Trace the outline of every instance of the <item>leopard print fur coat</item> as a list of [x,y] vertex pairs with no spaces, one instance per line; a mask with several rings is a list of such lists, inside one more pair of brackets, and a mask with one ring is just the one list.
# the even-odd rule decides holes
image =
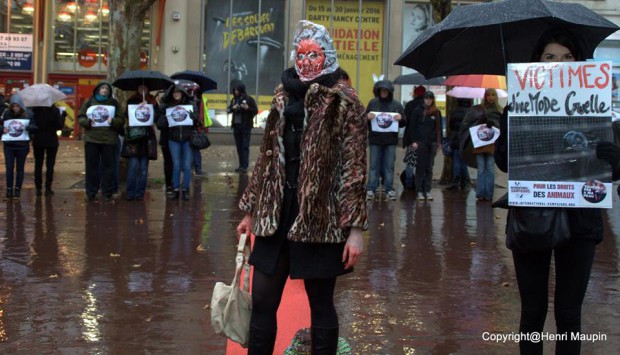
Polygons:
[[[288,239],[292,241],[316,243],[343,243],[348,238],[351,227],[368,228],[367,209],[365,194],[367,163],[366,153],[367,123],[364,117],[364,106],[358,99],[355,90],[346,82],[342,80],[330,88],[315,83],[310,86],[305,97],[305,113],[304,130],[300,147],[301,155],[298,189],[299,212],[288,234]],[[277,230],[281,213],[285,179],[283,134],[286,121],[282,113],[287,101],[287,94],[280,84],[276,89],[271,109],[266,121],[265,132],[252,176],[239,204],[240,209],[252,215],[252,230],[255,235],[265,237],[272,236]]]

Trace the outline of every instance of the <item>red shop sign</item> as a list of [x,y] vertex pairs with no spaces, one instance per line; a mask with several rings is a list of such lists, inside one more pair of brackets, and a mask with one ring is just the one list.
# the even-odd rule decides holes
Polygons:
[[97,53],[93,51],[88,49],[83,49],[85,50],[80,50],[78,53],[78,61],[80,65],[80,66],[88,68],[94,66],[97,61]]

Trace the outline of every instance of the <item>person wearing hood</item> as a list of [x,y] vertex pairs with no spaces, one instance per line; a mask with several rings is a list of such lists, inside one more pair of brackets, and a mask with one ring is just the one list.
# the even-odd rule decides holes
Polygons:
[[452,149],[453,169],[453,173],[454,179],[452,184],[447,189],[451,191],[462,190],[470,186],[471,182],[468,169],[466,162],[462,159],[460,151],[461,141],[461,136],[459,133],[465,117],[469,109],[472,105],[472,99],[464,98],[459,98],[457,101],[457,107],[450,112],[449,129],[450,127],[450,148]]
[[22,99],[19,94],[13,94],[9,101],[9,106],[3,113],[0,119],[0,123],[3,128],[3,133],[2,138],[6,172],[6,198],[7,200],[20,198],[24,175],[24,171],[26,158],[29,152],[29,134],[37,130],[32,116],[32,112],[25,107]]
[[253,120],[258,112],[257,104],[253,98],[246,93],[246,86],[242,83],[238,83],[233,89],[233,96],[227,109],[227,113],[233,113],[233,118],[232,125],[239,163],[239,167],[234,172],[246,173],[249,165],[249,150]]
[[418,200],[433,200],[431,192],[434,162],[436,153],[441,144],[441,125],[442,117],[441,112],[436,108],[434,92],[428,90],[424,95],[424,104],[416,109],[413,113],[412,121],[405,133],[403,140],[405,146],[410,146],[417,153],[417,157],[415,177],[415,185]]
[[[86,183],[86,202],[93,201],[101,185],[104,201],[111,201],[114,190],[114,184],[115,178],[114,174],[118,142],[118,133],[124,124],[122,105],[112,96],[112,86],[106,82],[100,82],[96,86],[91,97],[81,107],[77,117],[80,125],[84,130]],[[101,175],[99,171],[100,163],[102,168]]]
[[[181,196],[184,201],[189,200],[189,190],[193,157],[193,150],[190,144],[191,133],[194,128],[200,126],[201,124],[196,113],[196,108],[189,94],[179,85],[173,85],[167,91],[160,103],[157,121],[157,125],[160,130],[168,130],[168,144],[172,160],[172,176],[173,192],[171,198],[175,201]],[[182,190],[181,187],[181,171],[183,173]],[[181,123],[172,125],[171,122],[177,122]]]
[[122,145],[127,145],[123,149],[123,157],[128,160],[126,188],[126,200],[130,201],[134,200],[143,201],[146,190],[150,155],[150,150],[152,146],[156,156],[156,138],[153,126],[130,126],[129,117],[129,105],[152,105],[155,113],[158,109],[158,105],[156,100],[149,92],[149,88],[145,85],[141,85],[137,87],[137,92],[128,99],[126,105],[125,116],[127,123],[125,128],[127,133]]
[[59,144],[57,132],[65,126],[66,111],[61,112],[54,104],[48,107],[32,107],[33,119],[37,128],[36,132],[32,137],[32,143],[35,162],[34,175],[36,194],[38,196],[42,195],[43,179],[43,164],[45,159],[46,172],[45,177],[45,195],[50,196],[54,194],[52,186],[55,162]]
[[366,192],[367,200],[374,200],[376,192],[378,188],[380,175],[383,177],[384,190],[388,200],[396,200],[396,193],[393,187],[394,173],[394,166],[396,155],[396,147],[398,144],[398,128],[406,126],[406,121],[402,104],[393,98],[394,86],[389,80],[381,80],[376,82],[373,88],[374,97],[369,103],[366,109],[369,130],[370,162],[369,182],[366,188]]
[[[407,149],[412,143],[408,137],[412,137],[413,119],[413,115],[416,109],[424,105],[424,95],[427,91],[425,87],[420,85],[413,90],[413,99],[406,103],[404,110],[407,123],[403,136],[403,148]],[[407,189],[414,190],[415,188],[414,171],[415,165],[413,161],[406,160],[404,187]]]
[[282,73],[267,120],[258,158],[254,166],[252,176],[241,198],[239,207],[246,215],[236,228],[237,234],[256,235],[249,262],[254,266],[252,285],[252,305],[249,335],[249,354],[272,354],[277,332],[277,311],[287,278],[303,279],[311,311],[311,348],[313,354],[336,354],[338,345],[338,317],[334,303],[334,293],[337,277],[352,271],[363,250],[362,230],[368,228],[365,194],[367,123],[363,105],[350,85],[346,72],[339,68],[336,51],[325,27],[302,19],[297,25],[293,41],[291,58],[296,64]]

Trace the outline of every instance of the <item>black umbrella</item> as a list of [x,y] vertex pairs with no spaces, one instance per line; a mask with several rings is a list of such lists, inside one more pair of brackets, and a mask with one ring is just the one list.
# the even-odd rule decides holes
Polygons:
[[202,93],[209,90],[213,90],[217,89],[217,82],[213,80],[208,77],[203,72],[188,70],[184,71],[178,72],[172,75],[171,74],[171,78],[176,79],[183,79],[192,81],[196,83],[200,86]]
[[135,91],[141,85],[146,85],[150,91],[159,90],[164,90],[168,88],[172,85],[174,85],[174,81],[166,75],[158,71],[144,70],[135,70],[131,71],[127,71],[121,74],[111,85],[125,91]]
[[507,0],[503,1],[455,7],[453,11],[441,22],[421,33],[394,64],[410,67],[428,77],[463,74],[488,74],[505,75],[506,63],[530,62],[533,50],[542,33],[549,28],[563,28],[570,32],[577,41],[586,58],[590,58],[597,45],[608,36],[618,30],[618,26],[583,6],[575,3],[560,3],[544,0]]
[[428,79],[425,78],[422,74],[418,73],[412,73],[408,74],[400,75],[394,79],[393,83],[399,85],[442,85],[446,78],[442,77],[439,77]]

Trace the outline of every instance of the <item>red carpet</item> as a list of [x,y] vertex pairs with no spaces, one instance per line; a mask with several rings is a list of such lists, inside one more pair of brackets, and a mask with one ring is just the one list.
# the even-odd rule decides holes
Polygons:
[[[295,334],[298,329],[310,327],[310,310],[304,286],[303,280],[293,280],[289,279],[285,287],[281,303],[277,314],[278,320],[278,333],[274,350],[274,354],[282,354]],[[248,351],[236,343],[229,340],[227,344],[227,354],[246,354]],[[252,235],[252,244],[254,239]]]

